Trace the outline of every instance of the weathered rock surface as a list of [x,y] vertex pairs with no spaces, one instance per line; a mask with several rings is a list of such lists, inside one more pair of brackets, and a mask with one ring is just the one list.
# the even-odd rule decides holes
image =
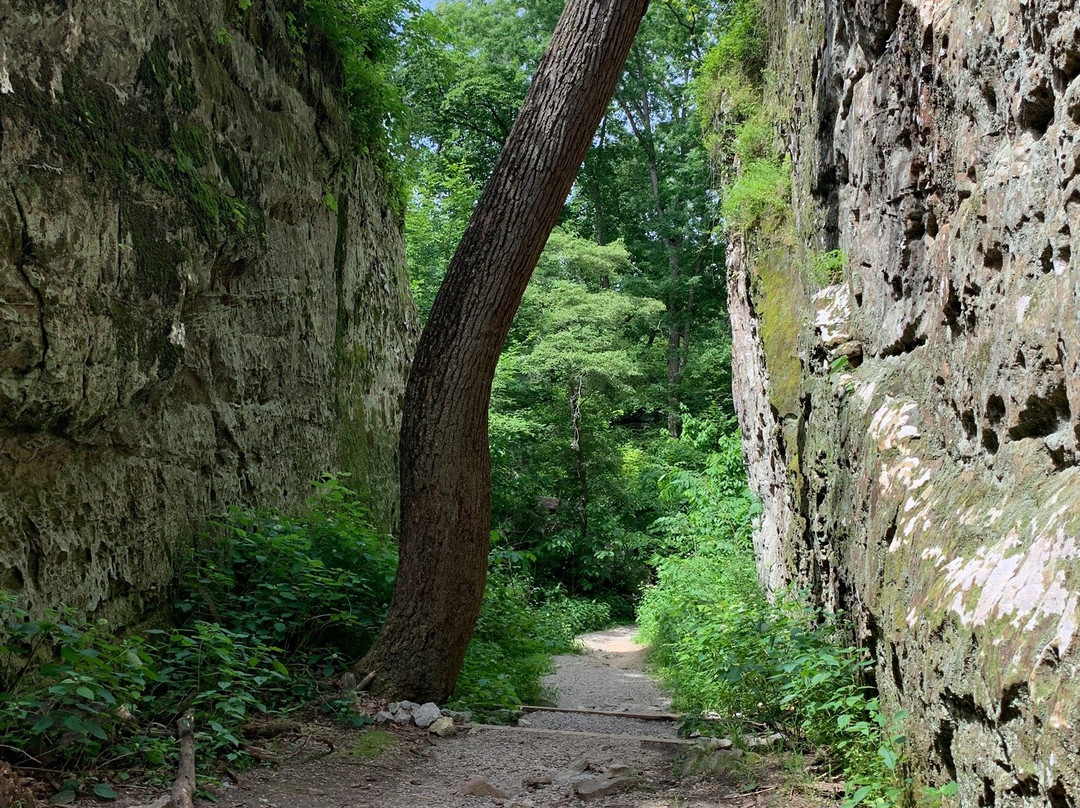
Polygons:
[[486,797],[495,800],[504,800],[509,798],[509,795],[504,791],[494,786],[480,777],[474,777],[467,781],[462,790],[464,794],[479,797]]
[[[1080,681],[1076,680],[1080,521],[1080,317],[1080,278],[1071,249],[1071,229],[1080,226],[1080,168],[1075,141],[1080,125],[1080,13],[1057,0],[855,3],[826,0],[798,6],[771,3],[784,22],[774,57],[781,98],[795,98],[795,114],[786,135],[793,155],[795,220],[807,248],[843,248],[849,259],[843,283],[814,292],[798,265],[806,256],[731,250],[729,269],[737,353],[744,362],[738,393],[754,486],[766,502],[766,521],[757,543],[766,581],[810,583],[823,602],[852,611],[879,660],[878,683],[890,706],[912,711],[908,735],[912,761],[929,760],[928,780],[958,780],[962,805],[1065,805],[1080,799],[1080,757],[1075,741],[1080,712]],[[762,336],[768,318],[784,323],[784,338],[770,343]],[[852,360],[836,369],[840,353]]]
[[457,731],[453,719],[449,717],[443,716],[438,718],[429,725],[428,729],[429,733],[441,737],[451,737],[457,734]]
[[394,522],[396,434],[404,378],[417,326],[405,276],[400,221],[370,160],[357,156],[347,108],[337,93],[342,67],[317,31],[301,49],[290,34],[287,0],[267,0],[242,13],[225,0],[79,0],[0,5],[0,586],[36,606],[61,602],[123,622],[144,615],[168,594],[176,563],[207,515],[233,504],[275,505],[304,497],[310,479],[331,468],[353,472],[347,483],[369,495],[377,517],[387,528]]
[[414,721],[419,728],[426,728],[430,726],[441,717],[440,709],[434,702],[427,702],[412,711]]
[[[773,587],[792,580],[811,586],[823,603],[851,611],[879,662],[876,682],[891,709],[909,709],[908,752],[928,782],[958,781],[961,806],[1071,805],[1080,800],[1080,680],[1077,676],[1080,587],[1080,277],[1070,238],[1080,221],[1080,11],[1059,0],[995,0],[783,3],[769,0],[769,18],[778,22],[773,60],[779,104],[795,106],[784,133],[793,157],[794,224],[801,248],[769,247],[767,233],[736,240],[729,251],[729,284],[737,361],[736,390],[753,486],[766,504],[757,546],[763,579]],[[848,257],[843,283],[817,290],[805,275],[808,252],[838,248]]]

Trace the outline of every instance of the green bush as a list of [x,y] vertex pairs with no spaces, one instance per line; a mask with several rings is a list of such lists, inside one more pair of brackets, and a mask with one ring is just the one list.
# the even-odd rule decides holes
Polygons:
[[751,559],[727,554],[713,555],[704,547],[691,557],[664,559],[659,568],[657,585],[646,594],[639,613],[642,636],[652,645],[651,659],[672,691],[675,707],[690,712],[717,711],[739,726],[745,722],[779,724],[809,745],[825,748],[849,785],[848,806],[863,804],[884,807],[899,804],[908,784],[901,774],[904,738],[897,728],[904,715],[886,716],[864,675],[871,664],[864,650],[842,643],[848,629],[839,618],[809,607],[798,597],[784,596],[771,603],[758,588]]
[[725,191],[721,205],[721,213],[725,228],[730,232],[735,231],[746,232],[780,225],[790,207],[791,169],[789,157],[781,161],[770,159],[759,159],[746,164],[737,178]]
[[662,481],[661,498],[679,507],[655,525],[667,536],[668,556],[656,560],[656,583],[645,592],[638,613],[640,632],[650,646],[650,660],[671,690],[675,708],[689,712],[719,711],[736,730],[750,723],[781,725],[807,745],[827,748],[836,767],[849,783],[847,806],[870,805],[880,808],[899,804],[908,784],[903,775],[903,737],[895,728],[904,716],[886,716],[866,679],[871,664],[865,651],[843,641],[852,632],[840,617],[812,607],[796,593],[783,593],[771,601],[759,587],[751,538],[751,523],[758,509],[748,492],[737,435],[713,437],[720,449],[711,456],[703,472],[673,471]]
[[0,757],[18,765],[34,761],[70,776],[55,800],[72,801],[80,790],[106,796],[111,787],[95,775],[108,766],[122,780],[175,762],[176,747],[167,730],[186,712],[193,715],[201,767],[217,759],[245,763],[239,729],[252,715],[291,708],[318,696],[318,682],[366,650],[383,618],[392,589],[397,556],[392,541],[371,529],[368,514],[353,493],[329,476],[318,483],[318,492],[300,516],[239,511],[217,523],[213,537],[205,537],[179,603],[180,620],[175,628],[150,630],[145,637],[117,637],[104,622],[92,622],[65,611],[34,619],[9,595],[0,592],[0,753]]
[[538,630],[552,653],[566,653],[577,649],[576,638],[582,634],[607,628],[613,624],[613,609],[610,603],[598,600],[578,597],[568,597],[562,589],[555,588],[542,592],[542,601],[537,608],[539,625]]
[[838,249],[820,253],[814,253],[809,256],[808,276],[812,283],[820,287],[824,287],[838,283],[843,280],[845,270],[848,260],[844,251]]
[[453,703],[460,707],[477,708],[508,707],[535,701],[540,693],[540,679],[552,670],[550,648],[542,636],[540,615],[529,599],[531,586],[526,579],[495,570],[489,575],[482,608],[453,698]]
[[255,642],[280,648],[285,662],[325,667],[341,657],[356,658],[369,648],[382,622],[392,593],[397,561],[396,548],[391,538],[372,530],[369,512],[352,492],[331,476],[317,483],[317,494],[299,517],[237,509],[215,525],[215,532],[201,539],[207,545],[198,549],[198,564],[187,577],[190,595],[178,604],[187,617],[220,624],[229,631],[252,638]]
[[70,612],[50,613],[35,621],[6,593],[0,592],[0,738],[4,739],[0,754],[18,764],[32,759],[59,771],[76,771],[93,767],[108,749],[128,735],[129,725],[158,679],[151,650],[140,638],[117,639],[104,622],[90,623]]

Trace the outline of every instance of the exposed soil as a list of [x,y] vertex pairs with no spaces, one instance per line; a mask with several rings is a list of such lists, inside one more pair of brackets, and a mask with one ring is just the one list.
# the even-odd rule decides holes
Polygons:
[[[687,808],[791,806],[806,808],[837,804],[816,792],[795,757],[706,750],[676,736],[676,722],[542,711],[527,714],[522,727],[476,727],[449,738],[431,737],[415,727],[359,731],[321,730],[280,767],[242,774],[239,782],[219,792],[219,804],[225,808],[416,808],[423,805],[444,808],[482,808],[495,805],[520,808],[550,808],[581,805],[580,784],[617,782],[613,793],[588,799],[586,804],[602,808]],[[632,642],[633,626],[583,636],[584,653],[557,658],[557,670],[546,682],[558,706],[650,715],[668,713],[671,702],[643,671],[643,649]],[[503,793],[495,796],[474,796],[464,793],[467,783],[476,777]]]

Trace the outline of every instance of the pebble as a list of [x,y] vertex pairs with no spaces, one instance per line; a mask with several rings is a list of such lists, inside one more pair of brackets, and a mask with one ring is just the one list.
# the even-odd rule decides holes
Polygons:
[[508,799],[509,795],[491,784],[482,778],[478,777],[472,777],[465,785],[462,792],[467,795],[503,800]]

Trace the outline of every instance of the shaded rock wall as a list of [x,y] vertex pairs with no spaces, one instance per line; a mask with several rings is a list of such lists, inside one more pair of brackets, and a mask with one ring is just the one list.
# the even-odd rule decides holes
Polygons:
[[[935,784],[956,779],[962,806],[1065,806],[1080,803],[1080,639],[1077,635],[1080,594],[1080,276],[1070,239],[1080,216],[1080,12],[1058,0],[903,1],[821,0],[810,4],[768,0],[775,104],[793,164],[793,223],[798,247],[773,248],[770,233],[746,234],[752,249],[730,251],[729,284],[740,382],[737,392],[752,479],[769,516],[757,541],[764,580],[809,584],[825,604],[850,610],[877,659],[877,684],[890,708],[909,710],[909,753],[920,777]],[[819,289],[806,272],[811,253],[838,247],[848,256],[843,282]],[[782,394],[794,357],[800,374],[795,395]],[[785,337],[766,340],[770,317]]]
[[38,606],[60,601],[123,622],[141,616],[168,595],[177,560],[206,516],[233,504],[281,505],[306,496],[309,479],[330,468],[353,472],[349,483],[369,496],[378,520],[389,529],[396,517],[396,436],[404,377],[418,325],[408,290],[399,220],[371,160],[359,156],[339,88],[341,65],[315,31],[301,50],[289,6],[268,0],[243,13],[223,0],[69,0],[39,3],[0,3],[0,587]]

